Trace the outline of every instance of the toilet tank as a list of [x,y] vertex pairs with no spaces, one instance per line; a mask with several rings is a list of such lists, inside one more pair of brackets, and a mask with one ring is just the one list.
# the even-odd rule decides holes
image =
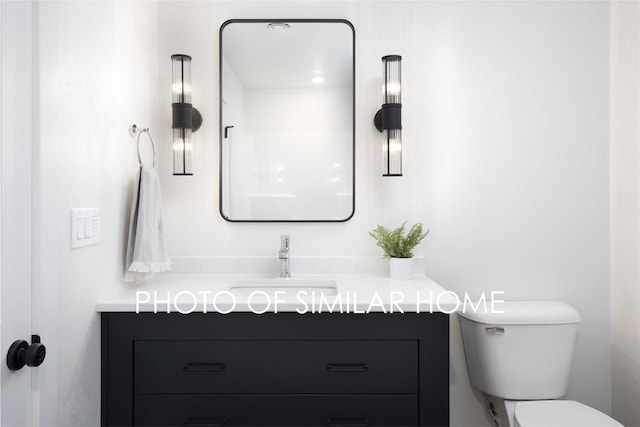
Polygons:
[[495,304],[495,312],[480,310],[475,312],[468,309],[459,313],[468,370],[473,386],[487,394],[505,399],[526,400],[556,399],[566,395],[580,316],[573,307],[558,301],[520,301]]

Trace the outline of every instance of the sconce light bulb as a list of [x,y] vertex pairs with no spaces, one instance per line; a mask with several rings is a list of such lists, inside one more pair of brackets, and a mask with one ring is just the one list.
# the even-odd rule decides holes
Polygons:
[[174,139],[172,146],[173,151],[176,152],[182,152],[184,148],[184,144],[182,139]]
[[387,95],[390,96],[397,96],[399,95],[401,91],[401,87],[400,83],[395,81],[392,81],[387,84]]
[[401,153],[402,149],[401,142],[397,139],[391,139],[389,143],[389,148],[391,153],[393,154],[397,154]]
[[383,151],[384,171],[383,175],[388,176],[402,176],[402,147],[401,130],[385,130],[383,132]]

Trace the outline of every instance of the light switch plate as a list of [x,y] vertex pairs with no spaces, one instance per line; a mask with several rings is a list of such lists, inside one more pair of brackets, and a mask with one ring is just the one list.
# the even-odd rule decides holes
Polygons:
[[99,243],[99,233],[100,229],[99,210],[98,208],[73,208],[71,211],[71,248],[74,249],[91,245],[95,245]]

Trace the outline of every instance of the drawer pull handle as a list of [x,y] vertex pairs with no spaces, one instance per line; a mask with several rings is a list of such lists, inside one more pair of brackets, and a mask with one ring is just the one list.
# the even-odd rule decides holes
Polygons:
[[187,418],[182,425],[189,427],[223,427],[226,423],[226,418],[195,418],[191,419]]
[[188,372],[220,372],[226,370],[226,363],[188,363],[183,366],[183,371]]
[[326,423],[327,427],[367,427],[369,422],[365,419],[328,419]]
[[367,372],[368,368],[367,364],[363,363],[354,363],[340,364],[330,363],[326,365],[326,369],[330,372]]

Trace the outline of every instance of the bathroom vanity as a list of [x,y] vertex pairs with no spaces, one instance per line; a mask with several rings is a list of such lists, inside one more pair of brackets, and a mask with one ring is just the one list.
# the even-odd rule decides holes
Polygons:
[[446,313],[387,312],[351,313],[328,312],[299,314],[284,304],[283,312],[259,314],[238,309],[228,314],[195,312],[188,314],[172,313],[132,312],[130,302],[126,304],[109,303],[99,304],[102,320],[102,426],[109,426],[375,426],[446,426],[449,422],[449,319]]

